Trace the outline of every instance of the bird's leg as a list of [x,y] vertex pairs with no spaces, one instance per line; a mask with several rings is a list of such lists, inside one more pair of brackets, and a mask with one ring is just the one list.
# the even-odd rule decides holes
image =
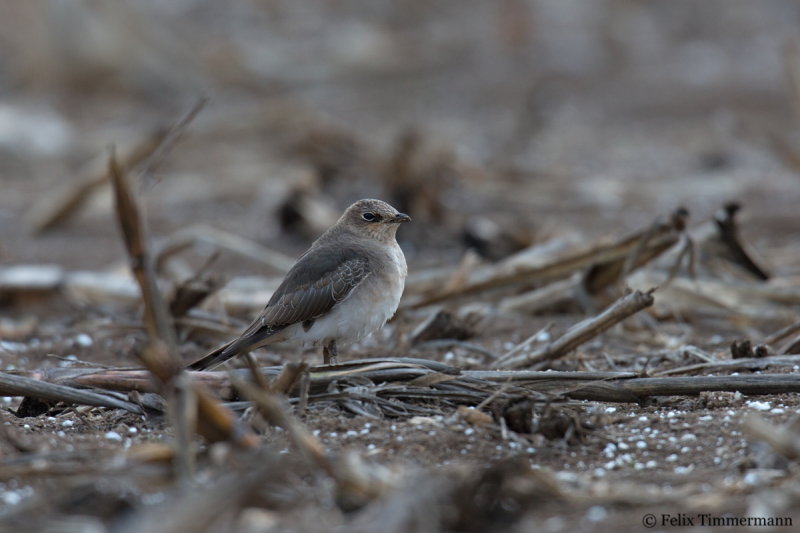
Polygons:
[[335,340],[331,340],[323,346],[323,352],[324,364],[337,364],[337,356],[338,352]]

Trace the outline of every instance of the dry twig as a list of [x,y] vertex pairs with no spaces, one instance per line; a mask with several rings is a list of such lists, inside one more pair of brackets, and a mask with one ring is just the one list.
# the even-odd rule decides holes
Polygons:
[[[609,265],[608,270],[617,273],[609,276],[597,274],[590,275],[590,279],[603,278],[604,282],[592,282],[586,285],[597,289],[609,280],[616,280],[623,271],[627,261],[629,270],[653,259],[678,242],[680,233],[684,230],[688,213],[682,209],[678,209],[667,222],[658,222],[644,230],[623,238],[612,244],[595,246],[549,263],[533,265],[506,272],[500,267],[481,279],[475,280],[451,292],[444,291],[428,296],[413,304],[414,308],[422,307],[454,298],[471,295],[494,289],[519,284],[541,283],[567,277],[574,273],[596,265]],[[604,271],[605,267],[597,267]]]
[[190,531],[208,531],[210,525],[222,525],[222,530],[231,530],[233,522],[249,502],[256,500],[257,495],[286,493],[288,470],[287,461],[271,449],[262,449],[255,453],[237,458],[238,465],[212,479],[204,481],[203,485],[192,485],[168,494],[167,501],[160,505],[146,507],[136,513],[130,514],[118,530],[127,533],[146,531],[152,533],[178,533]]
[[[108,182],[109,178],[108,167],[96,174],[89,175],[83,178],[76,184],[70,183],[68,189],[58,191],[52,195],[45,196],[38,202],[32,206],[28,218],[28,223],[36,235],[52,228],[67,219],[79,209],[94,191]],[[161,144],[168,134],[167,128],[159,128],[154,132],[147,135],[137,143],[124,151],[120,157],[120,165],[127,168],[132,168],[150,156]]]
[[687,209],[679,208],[673,213],[668,221],[656,221],[650,227],[627,237],[614,245],[617,250],[627,250],[626,254],[596,262],[586,272],[582,281],[582,286],[589,295],[596,295],[609,286],[618,284],[623,278],[638,268],[656,258],[676,244],[685,228],[689,215]]
[[[559,396],[577,399],[614,402],[638,402],[650,396],[693,395],[706,391],[735,391],[753,395],[800,391],[800,380],[789,374],[740,376],[638,377],[633,372],[566,372],[518,370],[458,370],[438,362],[407,358],[361,360],[345,363],[335,368],[321,366],[309,368],[307,403],[338,401],[348,408],[357,408],[353,402],[365,402],[387,416],[406,416],[410,414],[440,412],[443,407],[453,408],[459,405],[478,405],[492,397],[499,401],[523,397],[536,401],[548,402]],[[53,381],[61,385],[147,392],[155,389],[144,370],[102,370],[53,368],[37,371],[42,379]],[[238,397],[235,391],[250,373],[246,368],[227,372],[194,372],[190,374],[219,396],[229,400]],[[286,370],[281,367],[267,367],[258,370],[266,376],[278,376]],[[297,385],[287,392],[294,396],[292,402],[298,402],[302,387]],[[340,386],[348,380],[357,380],[358,386]],[[333,386],[338,383],[341,389],[331,392]],[[766,363],[770,358],[757,360]]]
[[767,368],[771,366],[795,366],[800,364],[800,355],[789,355],[785,356],[774,356],[727,360],[713,361],[685,366],[666,370],[651,375],[654,377],[681,374],[687,374],[700,371],[707,372],[716,372],[721,370],[730,371],[743,370],[757,370]]
[[518,368],[553,359],[563,356],[582,344],[632,315],[652,305],[654,301],[653,294],[654,288],[647,292],[636,291],[623,297],[599,315],[575,325],[559,338],[545,346],[529,354],[522,354],[504,358],[497,361],[497,366],[503,368]]
[[760,416],[753,413],[748,413],[743,424],[744,431],[753,437],[767,442],[774,450],[790,460],[797,461],[800,457],[800,431],[798,431],[798,421],[795,417],[793,424],[791,423],[785,427],[777,427]]
[[58,384],[50,383],[29,377],[0,373],[0,395],[7,396],[22,396],[57,402],[61,402],[121,409],[138,414],[143,414],[142,409],[136,404],[108,395]]
[[167,403],[171,407],[177,439],[179,464],[186,475],[190,470],[191,458],[190,434],[196,429],[212,442],[219,440],[230,440],[246,447],[252,447],[257,441],[252,433],[241,430],[232,413],[213,399],[209,391],[187,378],[177,351],[175,335],[166,305],[159,292],[154,269],[148,250],[144,223],[135,200],[129,189],[124,171],[112,153],[110,160],[110,174],[114,188],[118,219],[131,263],[131,268],[141,290],[144,303],[145,325],[151,340],[139,356],[150,373],[158,380],[160,392],[172,400]]
[[190,108],[174,125],[170,127],[157,147],[150,155],[143,164],[140,173],[142,180],[148,179],[153,179],[152,174],[154,170],[166,157],[170,151],[189,125],[204,107],[208,100],[206,96],[200,96]]
[[271,268],[277,272],[287,272],[295,262],[295,260],[283,254],[237,235],[206,225],[192,225],[176,232],[169,236],[161,242],[155,255],[156,268],[160,271],[163,267],[164,262],[174,255],[198,243],[205,243],[237,254],[259,262]]

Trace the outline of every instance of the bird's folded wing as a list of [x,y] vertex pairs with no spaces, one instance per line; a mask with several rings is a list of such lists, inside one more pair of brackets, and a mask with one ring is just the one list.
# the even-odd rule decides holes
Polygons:
[[345,257],[340,253],[332,253],[333,257],[313,257],[305,256],[289,273],[272,297],[261,315],[242,336],[264,327],[281,327],[316,319],[330,311],[336,304],[349,296],[355,287],[362,283],[369,275],[368,260],[359,256]]
[[201,370],[220,363],[238,354],[261,346],[266,339],[290,325],[312,321],[325,315],[339,302],[347,298],[370,274],[369,262],[366,256],[351,249],[328,247],[317,249],[313,248],[298,260],[286,276],[260,315],[243,333],[239,338],[207,355],[190,365],[190,369]]

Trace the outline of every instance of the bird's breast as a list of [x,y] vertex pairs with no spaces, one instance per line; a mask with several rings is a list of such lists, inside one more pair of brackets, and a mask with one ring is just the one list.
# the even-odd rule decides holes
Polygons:
[[372,271],[361,284],[354,288],[347,298],[337,304],[325,315],[316,319],[308,329],[293,327],[292,337],[306,342],[319,343],[333,339],[345,342],[358,340],[382,327],[386,321],[394,315],[398,307],[404,288],[407,271],[405,259],[399,247],[395,244],[382,259],[382,265],[372,265]]

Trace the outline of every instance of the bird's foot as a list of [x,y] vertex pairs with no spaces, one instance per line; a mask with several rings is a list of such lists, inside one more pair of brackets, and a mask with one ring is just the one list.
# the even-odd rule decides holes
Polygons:
[[324,364],[329,365],[334,365],[338,363],[337,358],[338,352],[335,341],[331,341],[327,344],[323,346],[323,358]]

